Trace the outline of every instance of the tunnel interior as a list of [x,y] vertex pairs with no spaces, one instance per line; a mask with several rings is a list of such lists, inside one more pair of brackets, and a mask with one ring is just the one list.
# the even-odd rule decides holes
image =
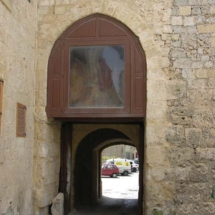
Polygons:
[[[74,180],[74,203],[76,207],[82,205],[89,205],[95,203],[96,199],[101,196],[100,188],[99,184],[100,178],[100,159],[101,151],[106,147],[112,144],[110,140],[115,139],[119,139],[129,141],[129,138],[123,133],[113,129],[100,129],[91,133],[84,137],[78,146],[76,153],[75,159]],[[101,145],[105,142],[106,144]],[[95,180],[97,182],[95,185]]]

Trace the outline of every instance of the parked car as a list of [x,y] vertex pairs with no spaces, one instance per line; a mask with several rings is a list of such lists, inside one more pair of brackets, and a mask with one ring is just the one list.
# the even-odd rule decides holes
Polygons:
[[101,175],[105,176],[109,176],[115,178],[119,175],[119,170],[117,166],[113,164],[103,164],[102,168]]
[[136,164],[139,164],[139,159],[137,158],[135,158],[134,161]]
[[127,160],[129,159],[123,158],[113,158],[115,159],[110,159],[105,162],[107,164],[113,164],[117,166],[119,170],[119,172],[121,175],[128,176],[128,174],[131,174],[131,166],[129,161]]
[[133,160],[129,160],[129,161],[131,165],[131,171],[133,172],[137,172],[139,169],[139,164],[135,163],[135,161]]

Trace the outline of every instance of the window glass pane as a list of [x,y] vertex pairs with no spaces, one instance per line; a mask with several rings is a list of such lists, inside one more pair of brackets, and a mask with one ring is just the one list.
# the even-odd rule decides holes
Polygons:
[[70,59],[69,98],[69,107],[74,108],[109,108],[113,107],[114,108],[118,107],[119,108],[124,107],[124,96],[125,87],[124,78],[125,74],[124,69],[124,46],[120,45],[114,46],[93,46],[71,47],[70,50]]

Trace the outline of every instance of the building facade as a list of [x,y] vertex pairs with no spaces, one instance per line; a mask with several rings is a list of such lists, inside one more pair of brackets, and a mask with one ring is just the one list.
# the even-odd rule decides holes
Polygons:
[[[122,134],[126,134],[129,145],[137,146],[139,155],[142,154],[142,183],[143,193],[140,206],[144,215],[160,214],[167,215],[185,215],[190,214],[203,215],[213,215],[215,211],[214,191],[215,187],[215,110],[215,0],[132,0],[111,0],[107,1],[99,0],[21,0],[0,0],[0,75],[2,86],[2,99],[0,150],[0,215],[12,214],[39,215],[47,215],[53,199],[59,192],[60,179],[62,130],[64,121],[46,117],[47,97],[48,67],[50,55],[55,43],[65,30],[81,19],[94,14],[101,14],[117,20],[129,29],[137,37],[146,56],[147,72],[147,101],[146,116],[142,120],[142,134],[137,125],[108,123],[84,124],[77,120],[73,125],[71,153],[68,157],[71,164],[70,180],[71,184],[76,177],[74,170],[77,161],[75,157],[79,146],[88,147],[87,142],[84,138],[88,136],[96,139],[96,131],[103,129],[115,135],[112,130],[122,132],[116,138],[125,138]],[[71,199],[71,209],[75,206],[74,200],[75,188],[71,185],[70,189]],[[102,140],[106,143],[97,150],[114,142],[108,140]]]

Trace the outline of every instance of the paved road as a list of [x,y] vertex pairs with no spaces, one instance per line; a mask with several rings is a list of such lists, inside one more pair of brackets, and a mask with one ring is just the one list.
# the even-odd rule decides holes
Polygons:
[[118,176],[117,178],[103,177],[102,178],[103,192],[103,196],[98,202],[98,204],[89,207],[89,206],[78,210],[78,211],[74,210],[73,212],[69,213],[69,215],[137,215],[138,213],[138,191],[139,187],[138,182],[139,174],[137,173],[132,173],[131,175],[127,176]]
[[105,177],[102,176],[102,190],[103,196],[112,198],[123,199],[138,199],[139,181],[138,183],[139,177],[139,173],[137,172],[135,173],[133,173],[128,176],[118,176],[117,178]]

